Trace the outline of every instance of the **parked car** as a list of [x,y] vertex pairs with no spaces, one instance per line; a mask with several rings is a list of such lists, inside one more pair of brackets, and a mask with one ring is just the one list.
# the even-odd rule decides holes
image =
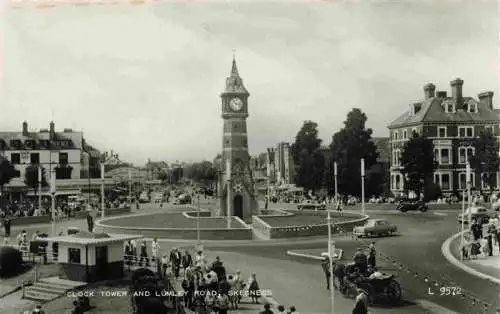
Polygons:
[[298,204],[297,207],[298,210],[326,210],[326,204],[312,203],[301,203],[303,204]]
[[405,199],[407,200],[401,200],[398,205],[397,210],[404,212],[411,210],[418,210],[422,212],[426,212],[428,209],[428,207],[426,203],[422,201],[417,199],[415,200]]
[[397,232],[397,226],[391,223],[385,219],[368,219],[364,226],[358,226],[354,227],[353,231],[353,235],[357,237],[367,237],[378,236],[391,235]]
[[480,206],[473,206],[473,207],[466,209],[464,214],[459,214],[458,217],[458,222],[461,223],[463,219],[464,223],[468,223],[469,217],[469,211],[471,215],[471,220],[475,220],[483,224],[488,223],[490,219],[494,216],[494,211],[489,211],[486,207]]

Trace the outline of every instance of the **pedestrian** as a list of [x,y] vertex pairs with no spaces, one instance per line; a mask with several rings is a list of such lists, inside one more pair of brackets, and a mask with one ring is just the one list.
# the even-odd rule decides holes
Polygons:
[[215,261],[214,261],[212,265],[212,269],[217,275],[217,279],[218,277],[219,281],[226,277],[226,271],[222,261],[221,261],[219,256],[217,256]]
[[356,289],[357,293],[356,300],[352,314],[367,314],[368,312],[368,298],[366,292],[363,290],[358,288]]
[[497,231],[495,226],[491,221],[488,226],[487,233],[487,243],[489,252],[488,253],[489,256],[493,256],[493,238],[496,238]]
[[161,265],[162,275],[164,279],[165,277],[166,279],[167,275],[169,260],[167,254],[164,254],[161,259]]
[[368,266],[372,267],[370,268],[375,268],[376,266],[376,255],[375,242],[371,242],[370,246],[369,247],[369,253],[367,261]]
[[324,257],[324,258],[321,265],[325,275],[326,279],[326,289],[329,290],[330,290],[330,279],[331,275],[330,264],[330,260],[328,257]]
[[278,310],[278,314],[285,314],[285,307],[282,305],[278,305],[277,310]]
[[36,305],[36,306],[32,313],[35,314],[35,313],[38,314],[44,314],[45,312],[43,310],[41,305]]
[[218,314],[227,314],[230,305],[229,303],[229,299],[227,295],[221,292],[219,292],[219,293],[216,300],[216,306],[218,310]]
[[358,248],[353,258],[355,265],[362,274],[363,274],[366,272],[367,266],[367,258],[366,256],[361,249],[362,248]]
[[259,313],[261,314],[274,314],[274,313],[271,309],[271,307],[269,303],[265,303],[267,304],[264,304],[264,310]]
[[181,255],[177,248],[174,247],[171,252],[170,255],[170,261],[172,268],[172,272],[173,272],[176,279],[179,277],[179,271],[181,263]]
[[474,219],[472,224],[470,228],[471,231],[473,235],[475,241],[476,241],[482,238],[482,226],[478,223],[476,219]]
[[8,217],[3,220],[3,225],[6,237],[10,237],[11,231],[11,222],[9,218]]
[[36,239],[38,238],[40,234],[39,230],[36,230],[34,234],[32,236],[32,241],[38,240]]
[[143,266],[143,259],[144,261],[144,266],[149,267],[149,258],[148,258],[146,242],[144,241],[142,241],[141,244],[140,252],[140,256],[139,265]]
[[193,267],[193,260],[191,255],[187,249],[186,249],[183,254],[181,259],[181,263],[184,270],[184,277],[188,276],[187,275],[187,271],[192,265]]
[[93,217],[89,214],[91,213],[88,213],[86,219],[87,219],[88,231],[92,233],[93,231],[94,224]]
[[131,258],[132,252],[130,240],[129,241],[125,241],[124,248],[124,255],[125,264],[129,266],[130,268],[131,262]]
[[131,241],[130,239],[131,253],[131,260],[133,265],[135,265],[137,262],[137,254],[138,256],[137,247],[137,241],[133,239]]
[[260,303],[258,302],[259,296],[259,286],[256,278],[256,274],[254,273],[253,272],[249,280],[248,286],[249,296],[251,297],[252,301],[252,303]]
[[157,237],[155,237],[152,242],[152,262],[158,263],[159,261],[158,262],[159,257],[160,245]]
[[76,300],[72,302],[74,308],[73,309],[71,313],[74,314],[84,314],[84,312],[80,305],[78,301],[76,301]]

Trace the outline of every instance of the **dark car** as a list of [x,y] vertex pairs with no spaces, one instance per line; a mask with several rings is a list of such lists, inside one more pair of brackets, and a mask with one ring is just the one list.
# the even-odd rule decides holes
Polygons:
[[397,210],[404,212],[413,210],[417,210],[423,212],[427,211],[428,207],[426,203],[420,200],[412,200],[406,199],[408,200],[401,200],[397,206]]

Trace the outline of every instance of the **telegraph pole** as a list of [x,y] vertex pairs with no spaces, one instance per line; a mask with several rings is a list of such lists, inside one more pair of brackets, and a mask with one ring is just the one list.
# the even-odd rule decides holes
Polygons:
[[52,223],[51,221],[52,236],[56,236],[56,219],[55,210],[56,190],[56,172],[55,168],[51,168],[51,182],[50,186],[52,199],[51,197],[51,213]]

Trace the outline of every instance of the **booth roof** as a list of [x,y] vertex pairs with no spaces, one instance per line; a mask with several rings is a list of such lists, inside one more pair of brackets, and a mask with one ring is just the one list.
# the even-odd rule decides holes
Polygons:
[[127,241],[129,240],[143,238],[143,236],[139,235],[113,234],[83,232],[81,231],[75,234],[60,236],[44,238],[44,240],[51,242],[88,245],[91,244],[102,244],[107,243]]

